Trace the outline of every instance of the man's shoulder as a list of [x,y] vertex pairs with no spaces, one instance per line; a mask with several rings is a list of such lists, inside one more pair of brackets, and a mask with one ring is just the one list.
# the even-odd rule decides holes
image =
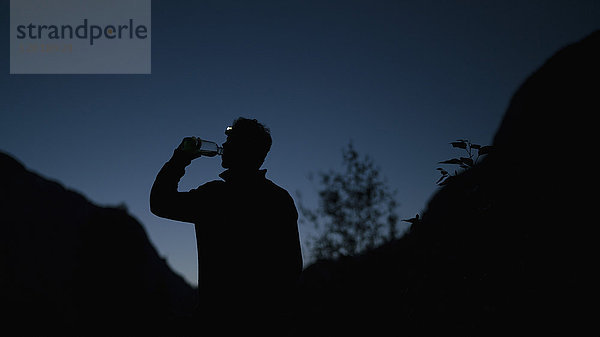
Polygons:
[[201,185],[197,188],[195,189],[196,191],[201,190],[206,190],[219,189],[224,187],[225,182],[221,180],[211,180],[213,181],[209,181]]
[[291,196],[287,190],[276,184],[272,181],[268,179],[265,179],[267,184],[269,185],[270,195],[269,200],[274,210],[278,210],[273,214],[288,216],[293,217],[297,220],[298,215],[296,207],[294,200]]
[[266,182],[271,190],[276,194],[278,194],[280,197],[288,199],[294,201],[288,191],[275,183],[269,179],[265,178]]

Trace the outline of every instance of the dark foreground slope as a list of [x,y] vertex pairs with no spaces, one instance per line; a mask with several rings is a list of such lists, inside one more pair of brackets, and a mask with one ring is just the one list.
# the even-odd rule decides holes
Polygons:
[[539,334],[546,331],[570,336],[589,327],[595,314],[595,287],[590,278],[598,264],[596,256],[597,196],[597,172],[594,161],[597,151],[598,125],[596,119],[600,111],[600,33],[596,33],[559,51],[525,81],[514,95],[494,140],[495,150],[477,167],[453,179],[430,200],[421,222],[414,225],[405,237],[360,256],[334,261],[319,262],[305,270],[300,288],[297,335],[328,336],[373,335],[488,335],[503,332],[513,335]]
[[78,193],[67,190],[59,184],[45,179],[29,171],[21,164],[7,155],[0,153],[0,313],[1,331],[16,335],[163,335],[168,331],[181,328],[178,323],[190,315],[195,292],[180,276],[174,274],[149,241],[141,225],[124,210],[95,206]]

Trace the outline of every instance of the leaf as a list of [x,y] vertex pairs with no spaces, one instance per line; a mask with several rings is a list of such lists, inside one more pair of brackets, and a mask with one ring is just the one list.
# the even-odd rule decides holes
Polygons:
[[452,159],[451,159],[444,161],[438,163],[445,164],[460,164],[462,163],[460,159],[454,158]]
[[493,146],[483,146],[478,150],[478,154],[480,155],[484,155],[489,153],[493,150]]
[[444,179],[448,177],[448,175],[442,175],[438,180],[436,183],[436,184],[441,185],[441,183]]
[[448,175],[448,172],[442,168],[437,168],[437,170],[439,170],[442,175]]
[[448,176],[447,178],[438,184],[438,185],[442,186],[448,184],[453,178],[453,176]]
[[461,140],[459,141],[449,143],[455,148],[467,149],[467,143]]
[[420,217],[419,214],[415,214],[417,215],[413,218],[407,219],[402,219],[402,221],[411,223],[412,224],[418,223],[420,221]]
[[473,160],[470,158],[464,157],[460,157],[460,161],[465,164],[469,166],[473,166],[474,164]]

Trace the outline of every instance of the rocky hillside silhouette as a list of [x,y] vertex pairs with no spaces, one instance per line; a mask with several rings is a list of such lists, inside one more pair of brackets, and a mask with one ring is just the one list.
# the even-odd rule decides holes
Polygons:
[[152,335],[166,335],[183,328],[194,304],[195,290],[173,272],[150,243],[142,226],[122,209],[95,206],[81,195],[31,172],[10,156],[0,153],[0,320],[3,331],[11,331],[16,335],[75,335],[79,336]]
[[413,225],[407,236],[361,255],[334,261],[321,261],[305,269],[300,285],[297,335],[326,336],[426,335],[464,335],[476,336],[500,334],[521,335],[548,333],[563,335],[576,335],[591,325],[595,290],[591,275],[597,265],[595,220],[596,176],[592,160],[597,151],[598,128],[596,118],[600,110],[600,32],[595,32],[586,38],[559,51],[525,81],[514,95],[493,143],[494,149],[479,165],[456,177],[433,196],[419,222]]

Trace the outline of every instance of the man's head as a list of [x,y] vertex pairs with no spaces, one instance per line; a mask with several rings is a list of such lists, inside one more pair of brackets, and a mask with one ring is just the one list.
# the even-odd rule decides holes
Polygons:
[[248,119],[240,117],[234,121],[233,125],[226,130],[227,140],[223,145],[222,167],[230,169],[258,169],[262,164],[271,146],[272,142],[269,129],[255,119]]

